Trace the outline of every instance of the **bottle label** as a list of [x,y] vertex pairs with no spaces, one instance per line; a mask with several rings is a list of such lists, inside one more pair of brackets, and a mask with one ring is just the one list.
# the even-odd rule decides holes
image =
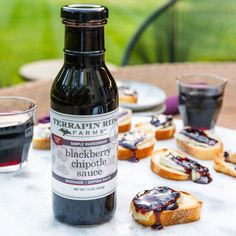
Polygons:
[[117,121],[118,117],[118,109],[111,112],[98,115],[85,116],[64,114],[51,110],[50,116],[51,124],[51,130],[52,136],[51,141],[52,163],[52,188],[55,193],[65,198],[80,200],[91,200],[106,196],[115,191],[117,184],[117,156],[118,134],[118,125]]

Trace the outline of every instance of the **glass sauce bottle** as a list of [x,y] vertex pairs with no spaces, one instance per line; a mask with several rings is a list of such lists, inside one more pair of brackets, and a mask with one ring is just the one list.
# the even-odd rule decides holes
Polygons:
[[79,225],[90,225],[102,223],[111,219],[114,213],[116,207],[117,163],[117,147],[118,129],[117,125],[118,109],[118,95],[116,83],[105,64],[104,57],[105,50],[104,45],[104,25],[106,24],[108,16],[108,8],[98,5],[77,5],[62,6],[61,13],[62,20],[65,25],[65,35],[64,64],[53,83],[51,90],[51,103],[52,157],[52,179],[53,209],[55,217],[60,221],[70,224]]

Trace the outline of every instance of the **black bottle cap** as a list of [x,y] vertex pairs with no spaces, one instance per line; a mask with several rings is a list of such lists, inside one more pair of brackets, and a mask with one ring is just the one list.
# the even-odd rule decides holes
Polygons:
[[100,5],[86,4],[70,4],[72,5],[67,5],[62,7],[61,10],[61,18],[66,19],[64,20],[74,21],[82,23],[85,23],[91,21],[97,21],[106,20],[108,17],[108,9],[105,7]]

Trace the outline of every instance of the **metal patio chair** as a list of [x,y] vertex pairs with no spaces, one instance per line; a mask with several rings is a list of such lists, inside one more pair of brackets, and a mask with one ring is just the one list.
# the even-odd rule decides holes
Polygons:
[[219,61],[236,61],[236,2],[231,0],[169,0],[165,5],[158,9],[149,16],[139,28],[130,41],[125,51],[121,64],[126,65],[152,63],[176,62]]

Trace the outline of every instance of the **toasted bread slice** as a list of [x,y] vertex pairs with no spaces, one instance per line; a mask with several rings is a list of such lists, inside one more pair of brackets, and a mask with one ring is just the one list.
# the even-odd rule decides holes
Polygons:
[[147,157],[151,155],[154,147],[154,144],[149,144],[151,145],[144,146],[135,150],[131,150],[123,147],[119,145],[118,150],[118,159],[121,160],[127,160],[131,158],[132,157],[136,157],[138,159],[142,159]]
[[[178,168],[181,170],[174,169],[160,163],[160,160],[167,150],[168,149],[160,149],[152,153],[151,158],[151,170],[155,173],[162,177],[173,180],[188,180],[190,177],[190,175],[184,172],[185,171],[180,169],[182,168]],[[182,154],[181,152],[175,151],[176,152],[181,156]]]
[[217,143],[213,145],[209,146],[211,145],[204,144],[186,136],[180,133],[175,134],[176,142],[177,146],[184,151],[190,155],[199,159],[204,160],[214,160],[216,156],[217,156],[221,155],[223,148],[223,144],[220,138],[208,131],[204,131],[205,134],[209,137],[217,141]]
[[170,149],[163,148],[156,151],[151,155],[151,167],[152,171],[160,176],[168,179],[177,180],[186,180],[190,179],[195,182],[201,184],[207,184],[211,182],[212,180],[208,169],[197,162],[190,159],[183,153],[179,151],[172,149],[168,148]]
[[119,102],[120,104],[124,104],[131,103],[136,104],[138,100],[137,96],[133,95],[120,95],[119,98]]
[[172,126],[158,130],[156,130],[155,135],[156,139],[159,140],[164,140],[173,138],[175,131],[175,126]]
[[146,122],[144,123],[140,123],[136,124],[136,128],[139,129],[148,131],[151,130],[155,132],[155,136],[156,140],[165,140],[173,138],[175,131],[175,127],[174,125],[164,128],[156,128],[149,123],[150,122]]
[[132,111],[131,110],[126,108],[121,108],[121,106],[119,110],[118,127],[119,133],[128,132],[131,128],[132,115]]
[[227,156],[227,161],[226,163],[225,158],[223,152],[222,155],[216,156],[216,158],[214,160],[214,169],[218,172],[220,172],[224,174],[229,175],[236,178],[236,166],[231,164],[235,164],[236,154],[229,154],[228,158]]
[[[143,134],[141,135],[145,135],[145,137],[143,141],[137,143],[136,147],[135,149],[131,148],[126,148],[119,144],[118,147],[118,159],[121,160],[127,160],[131,158],[132,157],[134,157],[138,159],[142,159],[147,157],[151,155],[152,152],[156,141],[153,132],[147,132],[139,131],[136,130],[131,132],[139,132]],[[121,135],[120,136],[119,140],[121,140],[123,136],[129,134],[127,133]]]
[[[187,223],[199,220],[200,218],[201,212],[202,202],[197,199],[196,197],[191,194],[187,193],[188,192],[179,191],[180,195],[181,194],[179,199],[177,200],[178,208],[174,210],[165,210],[161,212],[159,220],[162,226],[165,226],[178,224]],[[153,210],[145,213],[145,214],[137,211],[132,201],[130,205],[130,210],[132,213],[134,219],[139,223],[146,226],[154,226],[157,222],[156,216],[154,211]]]
[[42,150],[50,150],[50,138],[34,138],[32,144],[33,144],[33,148],[35,149]]
[[130,119],[125,122],[121,124],[119,124],[118,128],[118,132],[121,133],[128,132],[131,128],[131,119]]
[[137,103],[138,101],[138,95],[137,91],[131,88],[125,84],[122,84],[122,82],[116,81],[118,89],[119,95],[119,103],[122,104],[133,103]]
[[34,149],[45,150],[50,150],[50,123],[46,123],[48,124],[38,124],[38,125],[34,127],[34,133],[32,143]]
[[161,114],[159,115],[153,115],[150,121],[136,124],[136,128],[141,129],[148,131],[148,130],[152,130],[155,132],[155,136],[157,140],[164,140],[168,139],[173,138],[175,131],[175,125],[173,122],[173,116],[169,115],[168,116]]
[[236,153],[229,153],[229,156],[225,159],[227,159],[227,162],[229,162],[233,164],[236,164]]

